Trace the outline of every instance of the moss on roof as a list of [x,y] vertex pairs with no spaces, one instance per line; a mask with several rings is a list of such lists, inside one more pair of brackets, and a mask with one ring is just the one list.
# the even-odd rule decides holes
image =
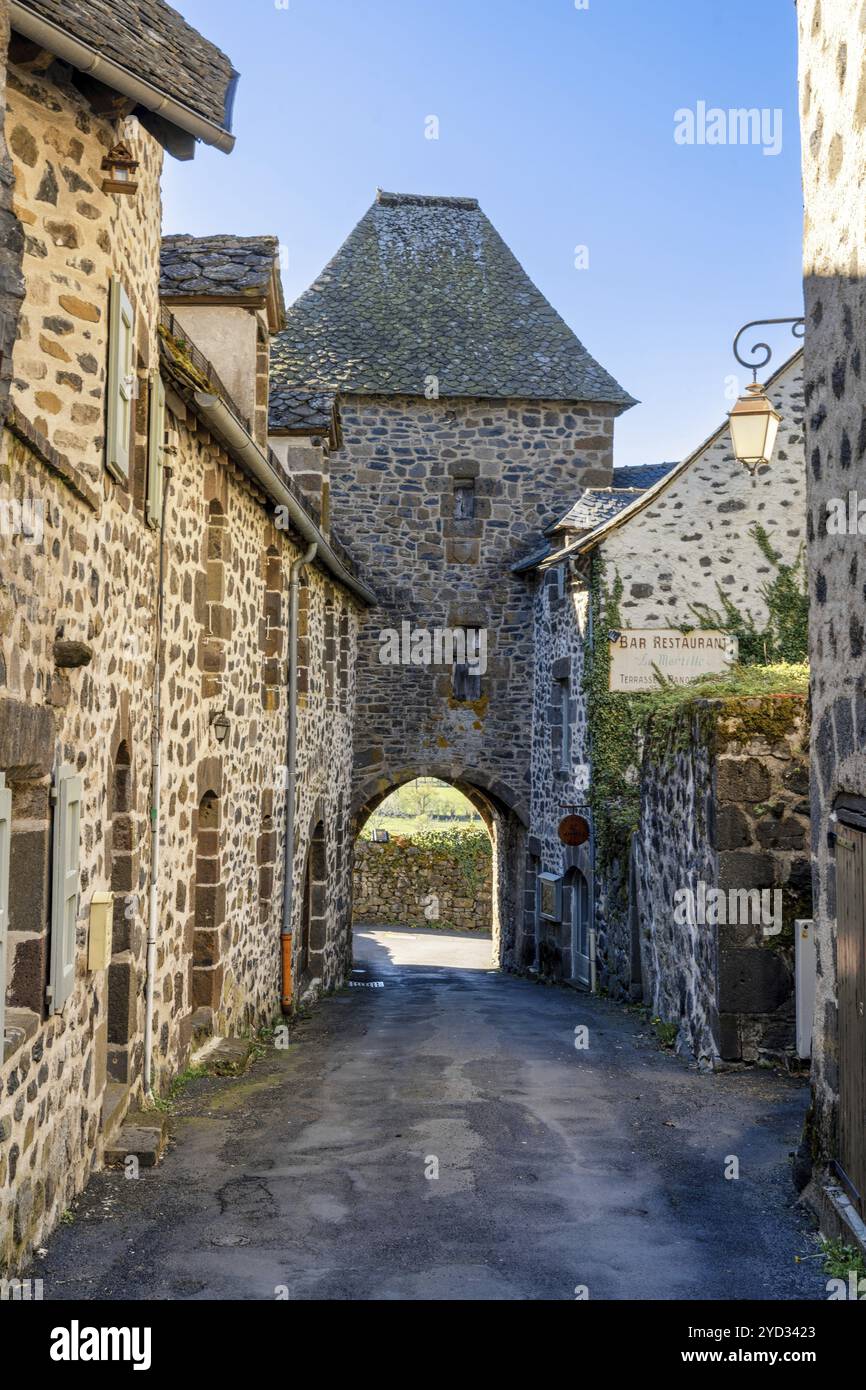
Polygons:
[[276,429],[283,424],[279,407],[280,393],[305,387],[375,395],[426,395],[435,377],[439,396],[605,402],[626,409],[634,399],[599,365],[529,278],[474,199],[381,193],[313,285],[288,309],[286,330],[273,341],[272,371],[275,408],[271,422]]

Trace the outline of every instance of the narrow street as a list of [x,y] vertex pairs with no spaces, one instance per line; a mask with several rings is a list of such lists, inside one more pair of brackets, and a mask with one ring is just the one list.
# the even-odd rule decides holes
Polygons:
[[[280,1287],[290,1299],[574,1299],[577,1286],[587,1286],[589,1299],[819,1299],[825,1290],[818,1260],[794,1260],[815,1250],[790,1184],[788,1156],[797,1143],[808,1096],[806,1083],[764,1071],[702,1075],[661,1050],[648,1023],[612,1003],[493,972],[488,940],[429,931],[356,931],[354,986],[328,999],[294,1030],[288,1051],[269,1050],[244,1077],[192,1080],[175,1106],[171,1148],[160,1166],[131,1182],[118,1170],[97,1175],[32,1272],[43,1279],[46,1299],[273,1299]],[[729,1155],[739,1158],[740,1180],[724,1178]],[[575,1027],[588,1026],[588,1049],[575,1049]]]

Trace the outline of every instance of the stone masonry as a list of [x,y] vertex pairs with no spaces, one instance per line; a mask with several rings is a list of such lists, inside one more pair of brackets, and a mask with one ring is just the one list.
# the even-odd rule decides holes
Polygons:
[[[818,979],[813,1041],[813,1107],[806,1138],[818,1198],[831,1161],[839,1158],[840,1094],[840,982],[837,976],[837,847],[830,837],[840,797],[866,799],[866,695],[863,680],[866,601],[862,518],[858,525],[857,505],[863,494],[863,463],[866,452],[863,345],[866,334],[866,223],[863,216],[863,169],[866,158],[866,5],[862,0],[799,0],[800,90],[805,209],[804,272],[807,329],[805,379],[813,730],[812,737],[812,828]],[[853,493],[854,522],[841,529],[828,527],[832,503],[848,511]],[[862,1055],[848,1066],[862,1069]],[[866,1213],[862,1191],[860,1213]]]
[[[473,200],[381,194],[314,286],[291,307],[274,351],[272,433],[276,440],[291,427],[290,405],[303,385],[337,395],[340,436],[324,462],[333,513],[353,520],[353,552],[381,601],[359,634],[358,667],[359,729],[356,749],[353,806],[359,822],[396,786],[419,775],[438,777],[460,787],[484,814],[494,832],[494,926],[503,963],[520,966],[526,827],[530,789],[532,606],[524,585],[509,574],[509,566],[537,543],[538,532],[553,511],[566,509],[582,487],[610,483],[614,420],[633,401],[593,359],[544,300]],[[487,666],[476,688],[462,688],[453,667],[417,664],[388,665],[381,660],[383,632],[401,633],[405,628],[483,630],[487,641]]]
[[355,923],[383,925],[404,925],[485,932],[490,932],[492,901],[490,847],[474,844],[460,855],[445,845],[416,844],[398,838],[384,844],[360,839],[355,847],[353,918]]
[[[564,849],[556,830],[563,816],[589,803],[592,773],[592,732],[589,726],[587,683],[592,642],[605,642],[610,629],[730,625],[732,609],[762,632],[769,617],[765,590],[776,572],[753,532],[760,525],[778,561],[804,573],[805,517],[802,356],[799,352],[772,379],[768,391],[783,418],[773,463],[752,477],[732,456],[727,422],[682,463],[653,470],[613,470],[613,487],[586,492],[565,516],[550,509],[547,546],[516,569],[528,579],[533,599],[534,669],[530,851],[522,941],[523,961],[568,978],[568,893],[563,895],[564,922],[558,932],[538,916],[536,874],[584,874],[590,885],[600,981],[628,998],[640,992],[640,967],[631,949],[628,916],[619,881],[625,865],[615,863],[612,875],[598,877],[592,846]],[[600,599],[595,632],[590,617],[590,594],[594,583]],[[633,780],[637,781],[641,749],[636,746]],[[544,963],[537,947],[543,936],[546,942]],[[635,488],[644,473],[650,486]]]
[[[159,313],[162,141],[102,84],[84,83],[49,54],[16,39],[8,69],[6,135],[12,162],[15,216],[22,231],[25,293],[14,343],[10,405],[0,453],[0,768],[12,797],[9,915],[5,978],[6,1030],[0,1062],[0,1267],[16,1267],[56,1223],[102,1157],[126,1111],[143,1101],[147,904],[153,853],[151,756],[157,651],[160,661],[162,763],[153,1020],[153,1089],[159,1094],[187,1064],[195,1036],[250,1033],[278,1016],[286,804],[288,572],[308,544],[275,510],[272,498],[243,464],[243,453],[211,426],[197,396],[221,401],[239,429],[243,415],[189,338],[174,337]],[[300,594],[298,737],[293,853],[293,971],[296,997],[309,1001],[344,982],[350,958],[351,808],[355,651],[361,602],[323,560],[304,570]],[[62,764],[81,777],[80,836],[71,994],[56,1012],[46,996],[53,948],[51,882],[59,813],[51,794]],[[119,482],[105,469],[111,278],[123,283],[133,318],[129,477]],[[104,192],[102,162],[121,134],[139,165],[134,197]],[[109,894],[114,924],[107,968],[89,968],[94,901]],[[149,461],[163,447],[164,536],[151,508]],[[16,245],[0,231],[3,259],[0,291],[15,291]],[[150,21],[176,27],[177,17],[157,0],[147,0]],[[151,420],[158,379],[165,390],[165,432]],[[253,341],[245,377],[261,378],[261,344]],[[160,554],[165,578],[162,641],[158,642]],[[275,486],[291,486],[276,459],[265,460]]]
[[[630,938],[608,942],[611,959],[635,956],[641,972],[642,997],[657,1018],[677,1026],[677,1047],[706,1067],[725,1061],[763,1062],[794,1056],[793,923],[811,916],[811,884],[808,857],[808,724],[803,697],[688,702],[660,731],[649,724],[640,782],[641,814],[634,845],[634,869],[626,927]],[[724,906],[701,907],[710,891],[724,894]],[[742,896],[764,891],[764,900]],[[694,911],[681,896],[689,892]]]

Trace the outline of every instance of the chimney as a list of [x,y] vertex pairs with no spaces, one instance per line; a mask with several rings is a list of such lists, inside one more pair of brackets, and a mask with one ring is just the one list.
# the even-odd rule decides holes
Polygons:
[[181,328],[212,365],[223,391],[259,446],[266,450],[268,439],[268,413],[271,336],[285,327],[285,309],[279,267],[279,242],[273,237],[210,236],[201,238],[183,235],[165,237],[162,242],[160,296]]

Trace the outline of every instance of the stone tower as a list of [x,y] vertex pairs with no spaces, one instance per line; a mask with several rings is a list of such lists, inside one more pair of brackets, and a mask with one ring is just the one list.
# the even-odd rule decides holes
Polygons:
[[[507,839],[494,837],[504,878],[499,906],[503,959],[520,963],[517,936],[522,915],[522,840],[529,800],[532,685],[532,615],[529,595],[509,567],[532,548],[547,521],[573,504],[581,489],[611,482],[614,419],[634,401],[593,358],[531,281],[474,199],[381,193],[321,275],[287,312],[287,329],[273,342],[271,432],[274,445],[293,430],[293,407],[312,392],[335,401],[335,425],[318,455],[332,514],[381,602],[360,634],[354,804],[359,822],[396,786],[418,775],[439,776],[466,791]],[[479,680],[459,666],[428,664],[422,638],[413,650],[423,664],[383,664],[387,633],[415,633],[420,629],[483,632],[487,665]]]

